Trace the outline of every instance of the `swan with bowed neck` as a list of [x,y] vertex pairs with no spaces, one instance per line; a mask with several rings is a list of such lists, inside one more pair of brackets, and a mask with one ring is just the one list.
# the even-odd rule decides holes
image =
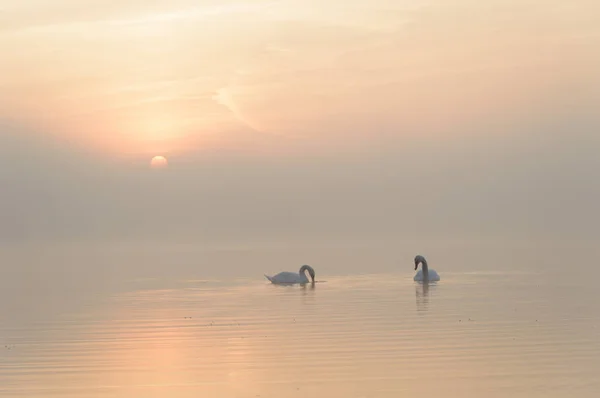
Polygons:
[[423,282],[435,282],[440,280],[440,277],[436,271],[428,268],[427,260],[421,255],[417,255],[414,260],[415,266],[415,270],[417,270],[420,263],[422,265],[422,269],[417,272],[414,277],[414,281]]
[[310,276],[313,284],[315,281],[315,272],[313,268],[308,265],[303,265],[300,269],[298,273],[290,272],[282,272],[276,275],[272,276],[265,275],[266,278],[274,284],[305,284],[310,282],[306,274],[306,270]]

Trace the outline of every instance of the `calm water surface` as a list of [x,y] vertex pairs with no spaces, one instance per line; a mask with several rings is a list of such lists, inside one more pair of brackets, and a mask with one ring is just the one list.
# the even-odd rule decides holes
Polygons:
[[129,278],[96,291],[76,283],[61,285],[59,296],[52,290],[25,291],[23,287],[4,283],[2,318],[0,322],[0,397],[286,397],[568,397],[596,397],[600,389],[600,302],[594,278],[575,278],[569,273],[473,270],[453,271],[436,267],[442,276],[442,282],[427,287],[413,282],[410,265],[396,272],[353,275],[318,274],[315,286],[275,287],[259,277],[242,279],[150,278]]

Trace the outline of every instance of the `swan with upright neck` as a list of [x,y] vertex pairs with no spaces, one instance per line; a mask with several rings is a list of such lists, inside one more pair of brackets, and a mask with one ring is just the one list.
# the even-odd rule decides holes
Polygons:
[[300,269],[298,273],[290,272],[282,272],[276,275],[272,276],[265,275],[266,278],[274,284],[305,284],[310,282],[306,274],[307,271],[310,276],[313,284],[315,281],[315,271],[311,266],[307,265],[303,265]]
[[422,269],[417,272],[414,277],[414,281],[423,282],[432,282],[439,281],[440,277],[435,270],[429,269],[427,261],[422,255],[417,255],[414,260],[415,266],[415,272],[418,268],[419,264],[422,264]]

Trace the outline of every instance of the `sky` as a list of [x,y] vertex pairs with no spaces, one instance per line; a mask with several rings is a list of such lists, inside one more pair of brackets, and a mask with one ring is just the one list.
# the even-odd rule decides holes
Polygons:
[[[600,4],[595,0],[556,1],[476,0],[439,1],[367,0],[244,0],[116,0],[24,0],[17,2],[0,0],[0,213],[0,246],[100,243],[277,244],[290,245],[305,241],[356,244],[456,240],[525,241],[538,239],[593,242],[600,237],[600,155]],[[150,169],[150,159],[158,154],[169,158],[169,168]]]

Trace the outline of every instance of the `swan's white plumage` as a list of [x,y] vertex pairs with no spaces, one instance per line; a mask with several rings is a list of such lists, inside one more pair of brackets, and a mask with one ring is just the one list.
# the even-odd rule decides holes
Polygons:
[[279,284],[290,283],[288,284],[299,283],[308,283],[309,281],[305,274],[301,274],[292,272],[282,272],[273,276],[264,275],[266,278],[273,283]]
[[429,269],[427,261],[422,255],[417,255],[414,260],[415,266],[416,271],[420,263],[422,265],[422,269],[418,270],[414,277],[414,281],[422,282],[426,280],[424,275],[428,275],[427,282],[435,282],[440,280],[440,277],[435,270]]
[[314,283],[315,272],[309,265],[303,265],[298,273],[290,272],[281,272],[273,276],[264,275],[268,280],[275,284],[305,284],[310,282],[308,277],[306,276],[305,271],[308,271]]
[[[440,277],[435,270],[431,269],[428,270],[429,281],[440,281]],[[419,281],[419,282],[423,281],[423,272],[420,268],[414,277],[414,281]]]

